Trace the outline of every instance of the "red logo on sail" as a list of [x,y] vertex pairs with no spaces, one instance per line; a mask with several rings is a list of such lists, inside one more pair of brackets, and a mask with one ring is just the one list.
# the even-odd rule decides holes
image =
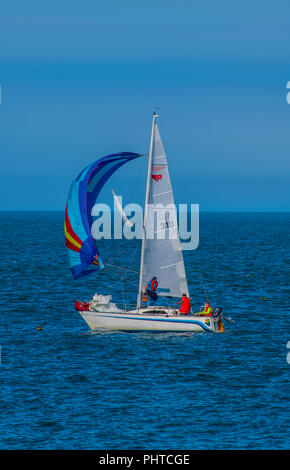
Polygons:
[[154,174],[153,176],[152,174],[152,179],[153,179],[157,182],[161,180],[162,179],[162,175],[160,174]]

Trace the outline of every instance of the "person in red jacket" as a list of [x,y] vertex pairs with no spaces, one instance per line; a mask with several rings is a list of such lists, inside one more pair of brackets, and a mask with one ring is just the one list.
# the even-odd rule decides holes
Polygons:
[[180,309],[180,313],[184,315],[187,315],[190,311],[191,306],[190,301],[190,299],[185,295],[187,294],[183,294],[182,297],[181,301],[178,302],[178,304],[181,304]]
[[156,277],[154,275],[150,281],[149,279],[149,281],[145,287],[144,292],[148,294],[150,301],[150,305],[154,305],[158,298],[157,292],[158,286],[158,282]]

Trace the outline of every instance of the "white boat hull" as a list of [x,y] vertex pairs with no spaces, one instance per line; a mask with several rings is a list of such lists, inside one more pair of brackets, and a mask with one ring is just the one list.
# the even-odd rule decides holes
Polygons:
[[141,311],[129,311],[122,313],[117,313],[90,311],[81,311],[80,314],[92,330],[103,329],[130,331],[169,331],[182,332],[186,331],[199,332],[203,331],[210,332],[219,332],[219,327],[213,318],[199,315],[173,315],[169,313],[159,314],[150,314],[150,309],[144,309]]

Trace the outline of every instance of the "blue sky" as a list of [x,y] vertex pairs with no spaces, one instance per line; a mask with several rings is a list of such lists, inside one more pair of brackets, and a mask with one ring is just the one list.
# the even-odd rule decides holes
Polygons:
[[[152,113],[155,105],[161,106],[159,125],[169,163],[177,203],[200,203],[200,210],[289,210],[290,164],[290,106],[286,101],[286,85],[290,78],[290,3],[285,1],[177,1],[63,1],[45,3],[37,1],[16,1],[2,5],[0,23],[0,81],[2,92],[0,111],[0,141],[1,161],[0,210],[60,210],[64,208],[70,183],[82,168],[99,156],[118,151],[148,152]],[[115,192],[123,195],[124,203],[129,193],[138,203],[144,200],[143,182],[146,169],[139,161],[123,168],[111,183]],[[103,202],[109,202],[111,185],[103,192]],[[135,187],[137,173],[141,176]]]

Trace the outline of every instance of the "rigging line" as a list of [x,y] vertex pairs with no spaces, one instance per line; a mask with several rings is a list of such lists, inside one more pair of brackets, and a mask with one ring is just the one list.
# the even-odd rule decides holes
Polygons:
[[205,294],[206,299],[209,303],[209,297],[206,289],[205,286],[204,280],[202,274],[197,265],[196,266],[197,270],[200,277],[200,279],[202,286],[203,289]]
[[[130,204],[131,203],[136,190],[137,184],[139,183],[141,176],[142,172],[143,173],[146,160],[146,158],[141,159],[141,163],[136,177],[135,182],[132,188],[130,195],[128,199],[128,204]],[[135,259],[136,255],[137,247],[138,249],[138,245],[137,243],[134,251],[133,251],[131,256],[130,259],[129,264],[131,264],[133,259]],[[144,154],[144,158],[145,157],[149,155]]]
[[135,273],[139,273],[136,271],[134,271],[126,268],[122,268],[118,266],[114,265],[109,265],[108,268],[109,269],[116,273],[118,272],[120,275],[119,279],[110,287],[113,287],[118,284],[122,283],[122,288],[124,291],[124,281],[128,282],[126,283],[131,283],[135,282],[135,279],[132,278],[133,274],[135,278]]
[[[136,190],[137,184],[138,183],[139,183],[141,177],[141,173],[143,173],[145,165],[146,158],[143,158],[142,163],[140,166],[136,179],[129,198],[129,203],[133,202],[132,201],[133,196]],[[132,250],[132,252],[129,263],[131,265],[134,258],[135,260],[137,252],[139,245],[137,242],[134,250]],[[148,156],[148,154],[147,154],[143,157]]]
[[124,311],[126,310],[125,301],[124,286],[123,274],[121,271],[120,275],[121,273],[122,290],[123,305],[123,309]]
[[[110,288],[112,288],[117,285],[124,281],[133,282],[133,280],[129,278],[135,274],[135,270],[133,273],[129,272],[124,273],[122,270],[126,268],[122,268],[113,265],[113,266],[107,268],[110,269],[115,273],[120,275],[117,281],[110,286]],[[126,274],[126,278],[125,276]]]
[[119,284],[121,281],[122,283],[122,273],[119,273],[120,275],[119,279],[113,284],[111,285],[110,286],[111,289],[115,286]]
[[[136,189],[137,185],[139,182],[141,175],[142,171],[144,168],[145,163],[146,159],[144,158],[139,160],[141,160],[141,162],[135,181],[134,185],[131,191],[131,193],[129,197],[129,203],[131,203],[132,199]],[[110,251],[112,253],[114,253],[113,258],[113,262],[115,262],[117,254],[117,251],[118,251],[118,259],[119,257],[119,252],[118,250],[114,250],[113,249],[115,245],[115,243],[114,234],[113,234],[111,242],[111,246]],[[132,263],[133,255],[129,263],[131,264]],[[112,227],[111,229],[111,234],[112,232]],[[114,221],[113,219],[113,223],[114,225]],[[146,156],[145,154],[144,157]]]
[[139,273],[139,271],[133,270],[128,268],[124,268],[116,265],[108,264],[110,263],[105,263],[105,266],[107,266],[118,269],[121,271],[123,270],[128,271],[135,273]]
[[[136,178],[134,185],[131,191],[131,193],[129,197],[129,203],[131,203],[132,199],[136,189],[137,183],[138,183],[141,176],[141,172],[143,171],[145,164],[146,159],[144,158],[142,159],[142,164],[141,164],[138,172]],[[144,155],[144,157],[147,156],[148,155]]]
[[132,249],[132,253],[130,259],[129,264],[132,264],[133,259],[136,259],[137,251],[140,248],[138,242],[139,239],[136,238],[135,241],[136,243],[135,248]]
[[[141,177],[141,173],[143,173],[146,159],[144,157],[140,166],[136,179],[129,198],[129,203],[131,203],[133,198],[133,196],[136,190],[137,184],[140,181]],[[132,265],[133,260],[136,259],[137,251],[138,251],[140,247],[139,245],[136,238],[135,242],[136,242],[135,248],[132,251],[129,261],[129,265]],[[139,271],[134,271],[137,272],[138,272],[139,275]]]
[[[137,184],[139,183],[141,176],[142,172],[143,174],[146,159],[144,158],[143,158],[138,171],[133,188],[132,187],[131,193],[129,197],[128,204],[130,204],[131,203],[136,190]],[[133,260],[136,259],[137,251],[139,247],[139,245],[137,242],[134,250],[133,248],[131,255],[129,259],[129,265],[132,265]],[[128,247],[126,247],[125,246],[124,251],[125,253],[127,249],[128,251]],[[115,262],[116,255],[115,253],[114,260]],[[139,271],[133,271],[135,272],[139,274]]]
[[118,284],[122,283],[122,288],[123,286],[123,274],[122,276],[123,272],[118,269],[119,270],[115,270],[114,268],[109,268],[107,269],[111,269],[114,273],[119,274],[119,277],[117,281],[110,285],[110,287],[111,289],[118,285]]

